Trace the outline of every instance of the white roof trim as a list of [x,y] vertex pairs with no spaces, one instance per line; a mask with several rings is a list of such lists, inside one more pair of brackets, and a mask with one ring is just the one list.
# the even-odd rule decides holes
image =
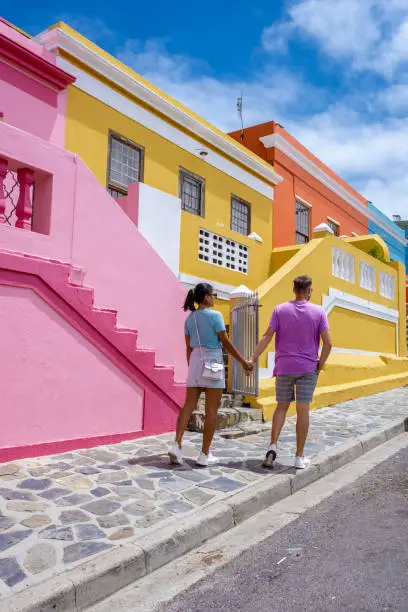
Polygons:
[[274,170],[259,162],[243,150],[207,127],[190,115],[167,100],[96,53],[59,28],[43,31],[34,39],[51,52],[61,48],[84,64],[141,100],[162,114],[191,132],[260,176],[265,180],[276,185],[283,179]]
[[311,209],[312,208],[312,204],[311,204],[307,201],[301,197],[297,195],[295,195],[295,198],[298,202]]
[[324,171],[312,161],[299,151],[283,137],[277,133],[258,138],[266,148],[275,147],[286,155],[333,192],[351,205],[355,209],[384,230],[405,246],[408,244],[406,239],[402,237],[398,231],[392,227],[388,226],[380,216],[363,204],[354,196],[332,177]]

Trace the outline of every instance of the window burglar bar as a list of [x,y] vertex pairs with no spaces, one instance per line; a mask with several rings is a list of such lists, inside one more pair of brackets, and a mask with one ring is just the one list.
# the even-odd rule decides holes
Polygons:
[[246,236],[250,234],[250,208],[249,204],[235,197],[232,197],[231,202],[231,229],[242,234]]
[[[259,328],[259,302],[258,295],[254,293],[238,300],[232,311],[232,340],[234,344],[245,359],[249,360],[258,342]],[[234,359],[232,362],[232,392],[252,396],[257,396],[259,391],[259,374],[257,365],[250,376],[246,375],[241,365]]]
[[306,206],[297,201],[296,202],[296,244],[305,244],[309,242],[310,224],[310,209]]
[[9,225],[9,226],[30,231],[32,230],[33,207],[34,193],[34,171],[27,168],[19,168],[17,171],[8,169],[8,160],[0,158],[0,224]]
[[199,216],[203,216],[204,186],[204,180],[199,177],[187,172],[188,171],[180,170],[180,187],[179,187],[182,209]]

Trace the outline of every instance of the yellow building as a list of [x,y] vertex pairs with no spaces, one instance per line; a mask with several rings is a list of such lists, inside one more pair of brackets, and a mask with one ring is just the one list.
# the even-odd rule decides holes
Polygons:
[[172,205],[168,198],[155,219],[153,229],[151,218],[147,238],[157,242],[158,252],[168,259],[164,244],[180,242],[178,270],[172,267],[186,286],[191,286],[200,280],[206,280],[215,285],[224,314],[228,314],[227,300],[231,289],[243,284],[254,290],[268,277],[272,238],[272,204],[274,187],[280,179],[270,165],[153,85],[65,24],[59,23],[36,38],[46,47],[58,53],[58,63],[76,76],[76,83],[68,89],[66,116],[66,147],[81,157],[115,198],[128,194],[128,184],[138,182],[177,198],[173,214],[180,216],[180,236],[176,236],[178,224],[162,218],[163,207]]
[[[68,90],[66,105],[66,147],[81,157],[114,198],[123,198],[119,204],[129,213],[126,202],[131,202],[136,184],[138,207],[137,215],[139,229],[188,288],[202,280],[212,282],[221,299],[218,306],[228,321],[230,293],[242,285],[259,292],[261,306],[259,320],[262,332],[276,304],[291,299],[293,278],[299,274],[309,274],[314,280],[313,300],[327,311],[333,335],[335,350],[319,382],[314,408],[408,384],[408,364],[406,357],[405,274],[402,265],[390,261],[388,248],[378,236],[345,239],[333,237],[327,225],[320,229],[308,245],[272,249],[272,235],[274,187],[281,179],[270,165],[63,23],[59,23],[37,37],[45,47],[58,53],[58,64],[76,77],[76,82]],[[253,403],[263,408],[265,418],[270,418],[275,404],[274,381],[271,377],[274,356],[273,347],[260,364],[260,393]],[[385,263],[368,255],[374,245],[380,250]]]

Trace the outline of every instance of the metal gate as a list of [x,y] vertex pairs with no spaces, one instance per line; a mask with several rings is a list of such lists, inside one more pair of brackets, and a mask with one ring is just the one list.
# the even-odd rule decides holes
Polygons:
[[[236,304],[232,310],[232,341],[241,354],[246,359],[250,359],[258,342],[259,324],[259,302],[257,293],[254,293],[238,299]],[[247,395],[258,396],[259,381],[258,368],[257,366],[250,376],[246,375],[241,365],[234,358],[232,361],[232,392]]]

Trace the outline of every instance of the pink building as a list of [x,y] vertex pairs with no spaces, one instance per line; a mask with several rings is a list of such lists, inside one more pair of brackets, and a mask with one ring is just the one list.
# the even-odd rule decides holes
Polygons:
[[54,55],[0,20],[0,230],[0,348],[2,356],[2,384],[0,446],[0,461],[107,443],[172,430],[184,396],[185,354],[182,330],[184,315],[180,309],[185,291],[173,273],[139,232],[137,226],[137,189],[130,191],[127,201],[119,207],[80,159],[63,148],[65,127],[65,92],[74,77],[56,66]]

